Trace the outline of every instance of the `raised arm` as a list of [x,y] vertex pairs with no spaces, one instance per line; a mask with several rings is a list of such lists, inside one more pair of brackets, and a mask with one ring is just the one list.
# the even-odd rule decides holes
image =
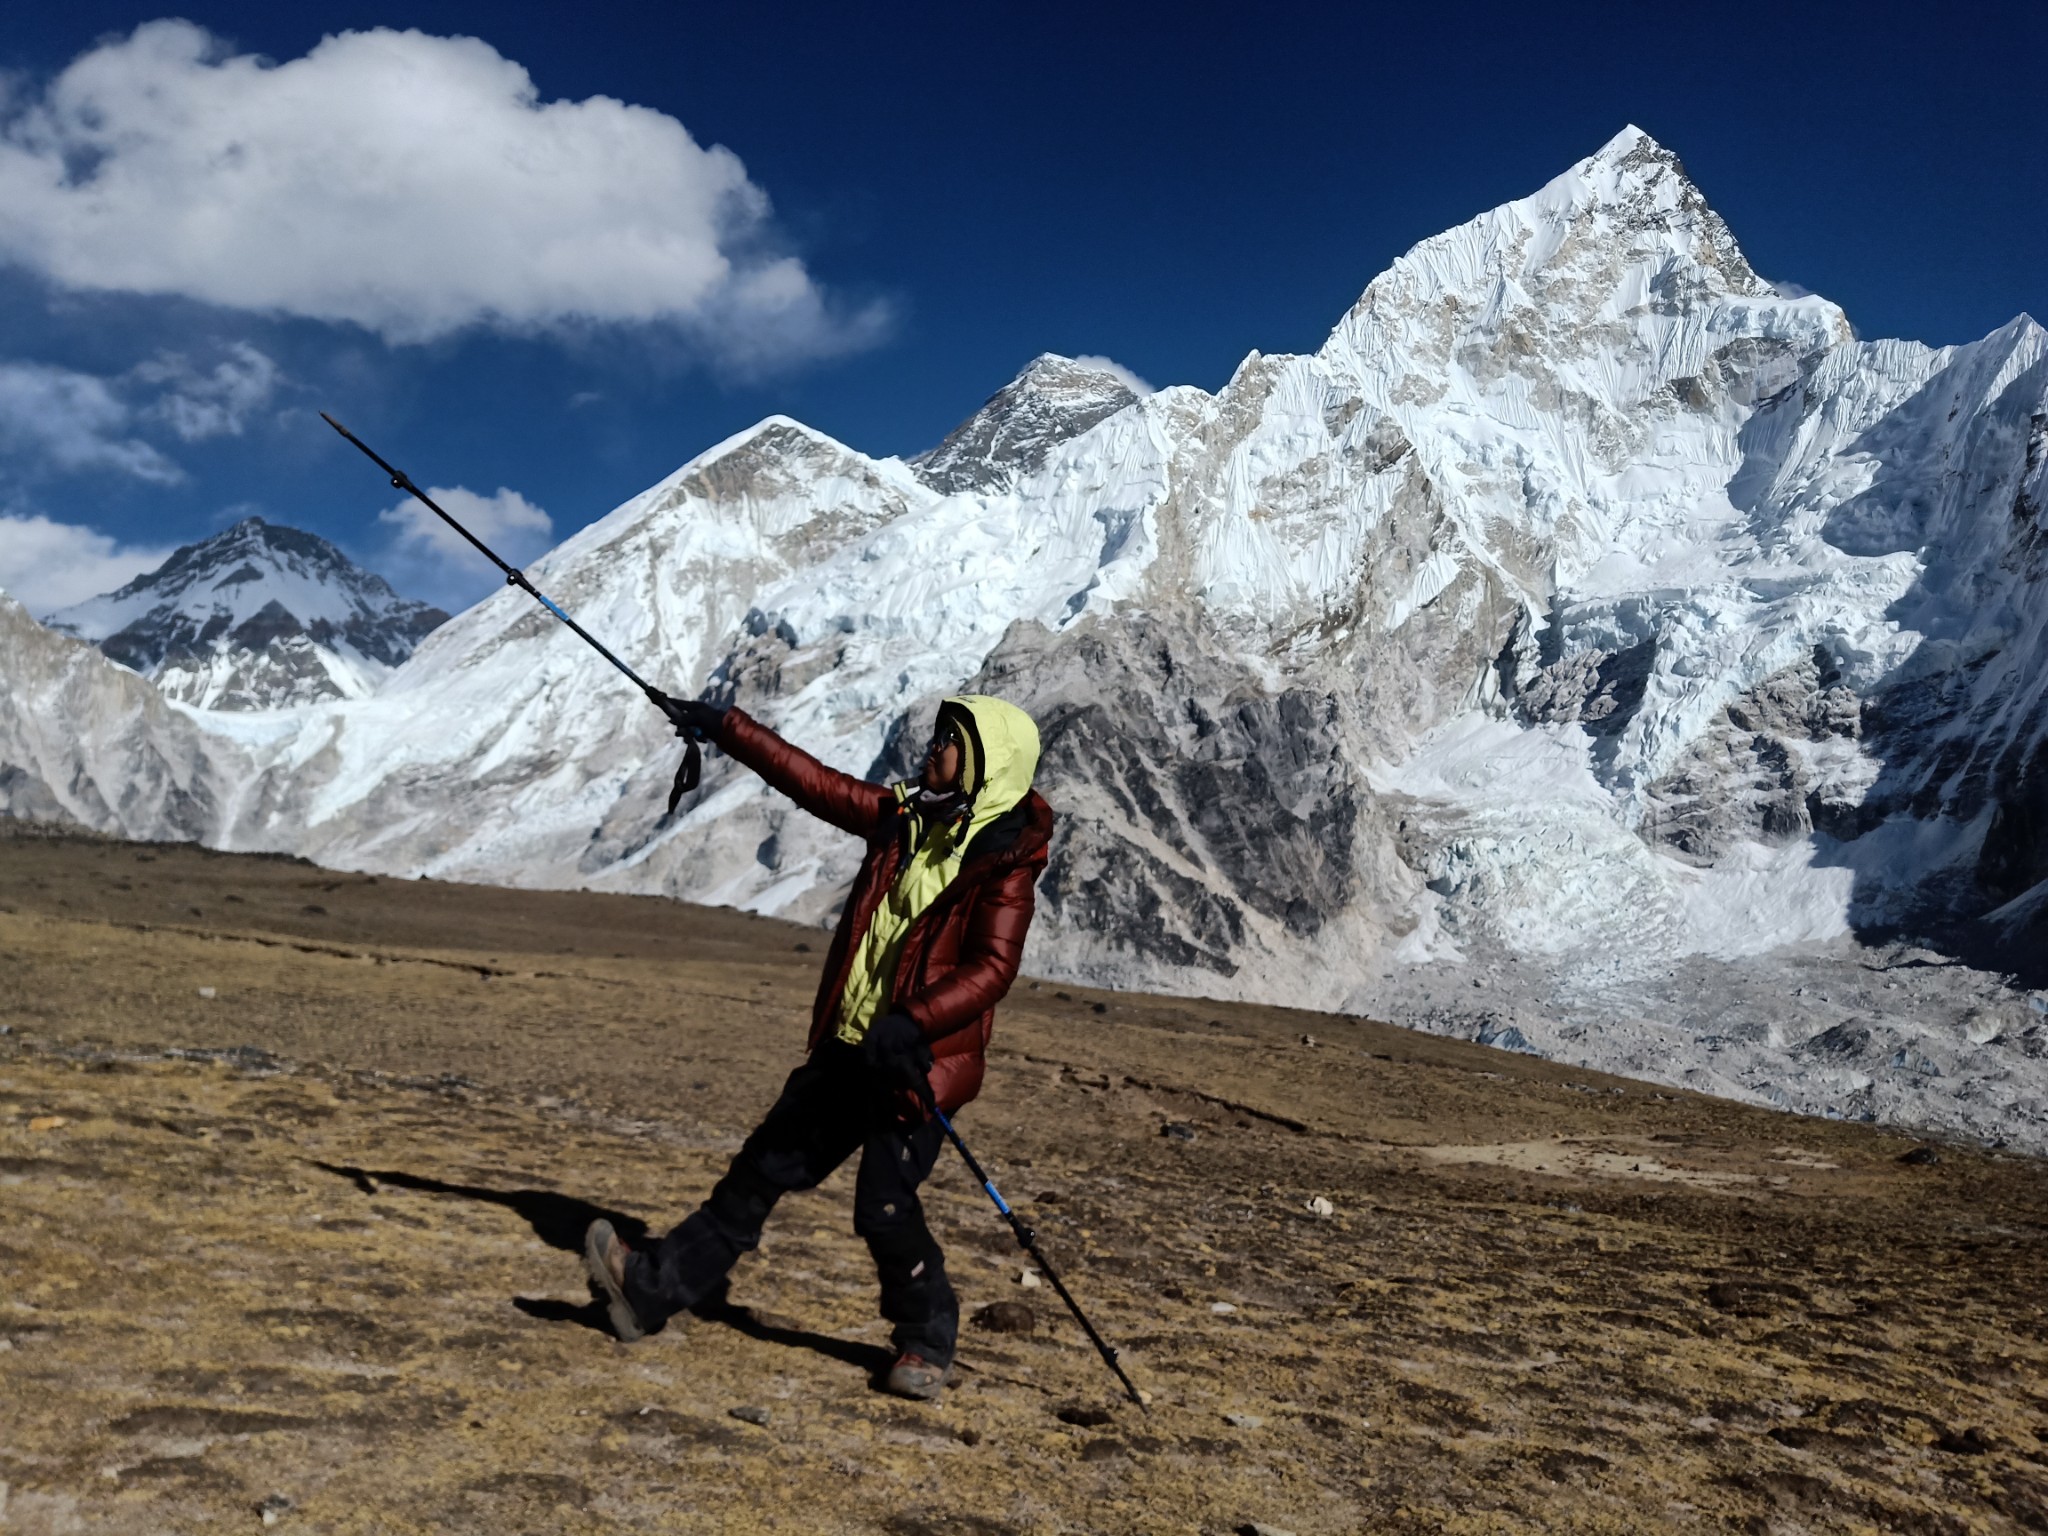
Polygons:
[[727,709],[716,740],[719,746],[811,814],[849,833],[871,841],[893,826],[896,800],[891,788],[835,770],[793,745],[737,708]]

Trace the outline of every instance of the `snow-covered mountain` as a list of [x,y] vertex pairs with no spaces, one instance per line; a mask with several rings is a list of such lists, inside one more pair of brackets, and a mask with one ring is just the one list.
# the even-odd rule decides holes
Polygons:
[[[1454,967],[1505,997],[1513,973],[1543,976],[1512,1036],[1543,1050],[1803,1107],[1907,1115],[1930,1078],[1913,1063],[1945,1059],[1953,1102],[1997,1120],[2048,1084],[2048,1037],[1932,1010],[1840,1036],[1865,1045],[1804,1056],[1796,1023],[1755,1017],[1646,1022],[1641,999],[1691,965],[1904,931],[2017,968],[2048,957],[2048,553],[2048,338],[2025,317],[1966,347],[1859,341],[1835,305],[1763,282],[1673,156],[1632,128],[1539,191],[1419,245],[1373,281],[1316,354],[1249,357],[1217,394],[1180,386],[1138,397],[1112,372],[1043,356],[928,455],[878,460],[780,417],[715,446],[529,567],[536,583],[657,683],[738,701],[831,763],[871,776],[904,772],[940,695],[969,686],[1012,696],[1042,722],[1045,788],[1063,815],[1028,959],[1039,971],[1116,984],[1385,1012],[1404,978]],[[677,817],[661,815],[676,746],[634,689],[520,593],[504,589],[438,630],[369,696],[273,714],[195,716],[240,777],[209,838],[361,868],[673,894],[823,920],[836,909],[858,851],[719,759]],[[1604,1018],[1635,1043],[1604,1055],[1581,1018]],[[1430,1006],[1439,1028],[1471,1015]]]
[[180,548],[161,566],[117,590],[48,615],[43,622],[60,632],[91,641],[111,658],[154,680],[164,695],[205,709],[263,710],[330,699],[364,697],[448,616],[437,608],[399,597],[383,579],[355,565],[330,543],[314,535],[251,517],[204,541]]
[[236,797],[255,777],[254,764],[227,742],[205,731],[188,713],[167,702],[149,682],[106,658],[94,646],[44,628],[13,598],[0,592],[0,794],[0,815],[75,823],[105,832],[139,838],[220,841],[237,816]]

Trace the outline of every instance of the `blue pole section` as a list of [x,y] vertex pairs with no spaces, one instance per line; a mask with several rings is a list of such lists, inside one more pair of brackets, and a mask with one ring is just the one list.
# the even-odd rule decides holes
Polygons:
[[1013,1213],[998,1189],[968,1152],[956,1129],[944,1112],[935,1109],[934,1112],[949,1137],[958,1148],[999,1212],[1006,1217],[1012,1217]]
[[1011,1208],[967,1146],[948,1116],[935,1108],[933,1113],[973,1174],[1008,1223],[1021,1248],[1032,1256],[1048,1281],[1074,1316],[1111,1371],[1116,1375],[1132,1401],[1149,1414],[1145,1399],[1121,1366],[1117,1351],[1108,1344],[1090,1322],[1038,1245],[1035,1232]]

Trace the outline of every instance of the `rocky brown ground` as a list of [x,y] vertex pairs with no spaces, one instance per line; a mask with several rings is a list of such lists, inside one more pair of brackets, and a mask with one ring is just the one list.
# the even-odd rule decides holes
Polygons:
[[1297,1532],[1994,1531],[2048,1530],[2048,1196],[2039,1162],[1747,1108],[1372,1024],[1273,1009],[1022,984],[1001,1017],[988,1090],[960,1124],[1153,1398],[1149,1414],[1129,1405],[1047,1289],[1025,1289],[1011,1238],[949,1153],[928,1197],[968,1313],[1000,1301],[1030,1308],[1032,1332],[967,1331],[958,1385],[932,1407],[877,1396],[869,1379],[885,1359],[865,1251],[849,1229],[850,1172],[784,1206],[722,1309],[629,1348],[606,1337],[573,1249],[593,1214],[665,1225],[693,1204],[771,1096],[800,1046],[822,937],[784,924],[643,898],[519,892],[338,875],[295,862],[23,833],[0,838],[0,1528],[10,1531],[787,1531],[939,1536],[1270,1528]]

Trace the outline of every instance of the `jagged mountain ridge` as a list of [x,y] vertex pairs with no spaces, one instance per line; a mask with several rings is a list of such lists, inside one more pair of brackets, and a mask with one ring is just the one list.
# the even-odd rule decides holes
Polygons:
[[45,625],[93,643],[109,656],[154,681],[166,697],[207,709],[260,710],[332,699],[364,697],[448,616],[441,609],[399,597],[383,579],[357,566],[324,538],[251,516],[205,540],[179,548],[158,568],[111,592],[46,616]]
[[[1872,927],[1946,928],[2022,954],[2042,936],[2042,678],[2043,334],[2025,318],[1966,348],[1858,342],[1834,305],[1764,284],[1672,155],[1632,129],[1537,193],[1419,245],[1373,282],[1317,354],[1250,358],[1215,396],[1183,385],[1118,404],[1112,375],[1049,390],[1045,358],[913,465],[872,458],[781,417],[718,445],[535,564],[544,588],[663,686],[734,698],[851,772],[901,772],[938,696],[971,685],[1017,697],[1043,724],[1048,791],[1065,812],[1029,961],[1040,970],[1099,981],[1364,1009],[1384,967],[1513,953],[1567,966],[1585,997],[1616,996],[1672,955],[1742,955]],[[673,821],[659,815],[675,748],[631,688],[517,593],[501,592],[440,630],[372,696],[236,729],[252,778],[209,837],[363,868],[662,892],[819,920],[834,911],[857,852],[722,761]]]

